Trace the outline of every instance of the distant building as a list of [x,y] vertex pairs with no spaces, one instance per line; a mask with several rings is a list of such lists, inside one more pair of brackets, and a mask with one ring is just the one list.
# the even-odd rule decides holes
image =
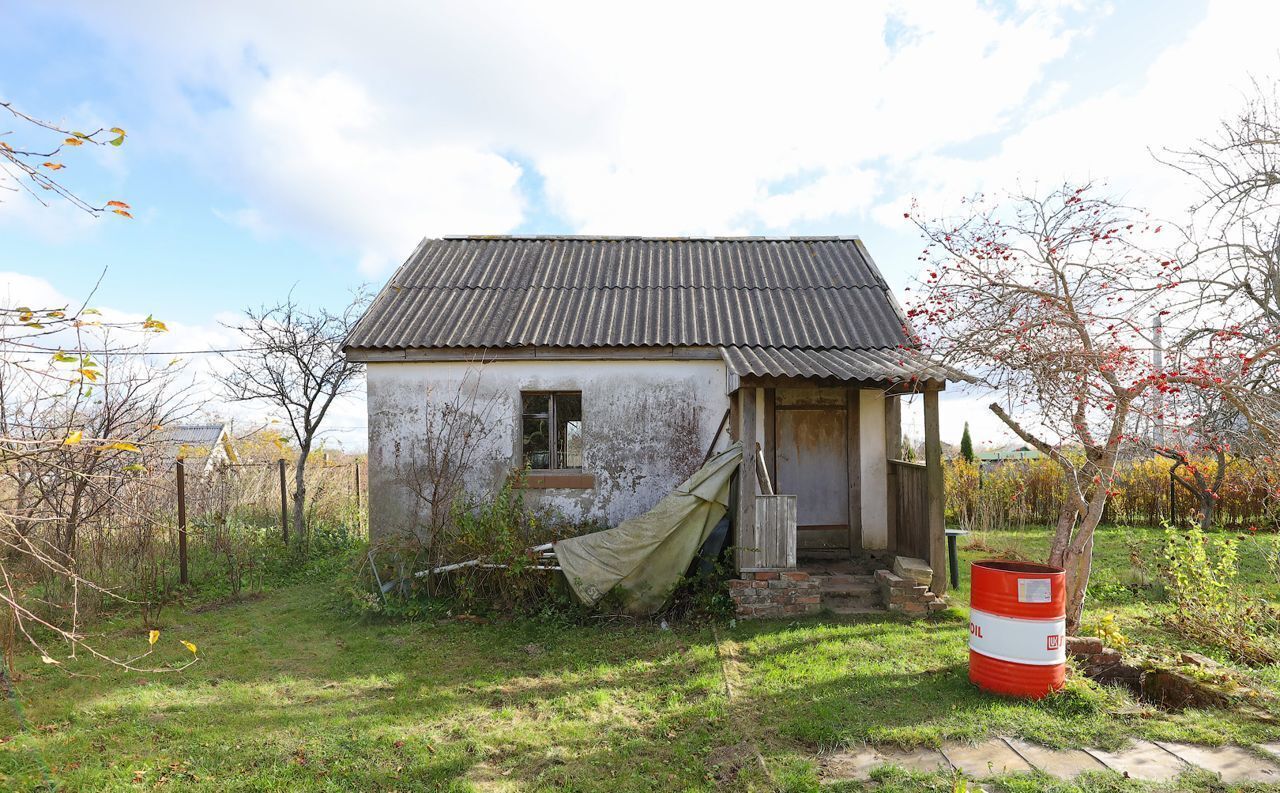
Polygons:
[[1011,461],[1023,461],[1039,459],[1044,456],[1041,452],[1026,445],[980,452],[975,455],[982,468],[989,470]]
[[235,454],[229,424],[224,422],[199,424],[178,424],[165,427],[157,432],[153,437],[154,456],[150,468],[157,472],[172,470],[179,458],[183,459],[187,472],[194,475],[206,474],[221,466],[234,462]]

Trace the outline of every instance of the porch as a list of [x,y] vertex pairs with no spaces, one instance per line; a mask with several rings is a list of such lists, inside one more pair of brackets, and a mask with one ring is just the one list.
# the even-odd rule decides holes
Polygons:
[[[943,596],[948,586],[943,511],[943,481],[939,424],[939,394],[946,384],[942,377],[905,384],[899,382],[743,374],[731,395],[730,428],[745,450],[733,504],[738,574],[748,580],[769,579],[776,572],[780,581],[818,580],[865,590],[877,569],[892,569],[895,557],[919,558],[933,568],[930,580],[908,584]],[[898,459],[902,435],[902,400],[917,393],[923,404],[925,451],[923,463]]]

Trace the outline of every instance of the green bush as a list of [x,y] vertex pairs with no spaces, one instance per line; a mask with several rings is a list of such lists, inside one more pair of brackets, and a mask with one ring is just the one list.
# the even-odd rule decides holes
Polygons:
[[1163,556],[1168,596],[1174,607],[1168,618],[1169,625],[1184,638],[1221,649],[1239,662],[1254,665],[1266,665],[1280,660],[1280,647],[1276,639],[1280,618],[1276,608],[1264,600],[1250,599],[1238,584],[1239,569],[1238,538],[1233,536],[1208,537],[1197,525],[1182,530],[1166,524]]

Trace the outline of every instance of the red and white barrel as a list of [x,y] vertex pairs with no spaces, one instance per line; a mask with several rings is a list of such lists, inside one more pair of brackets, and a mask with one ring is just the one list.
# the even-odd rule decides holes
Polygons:
[[995,693],[1030,698],[1041,698],[1063,686],[1065,673],[1065,572],[1059,567],[1016,561],[986,560],[971,564],[970,680],[982,689]]

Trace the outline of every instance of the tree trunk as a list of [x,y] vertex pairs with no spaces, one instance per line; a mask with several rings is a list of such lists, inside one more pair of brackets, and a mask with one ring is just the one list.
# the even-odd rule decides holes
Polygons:
[[294,535],[299,546],[305,546],[307,542],[305,512],[305,473],[306,463],[309,451],[309,446],[305,446],[300,449],[298,460],[295,466],[295,487],[292,495],[293,505],[293,511],[292,518]]

